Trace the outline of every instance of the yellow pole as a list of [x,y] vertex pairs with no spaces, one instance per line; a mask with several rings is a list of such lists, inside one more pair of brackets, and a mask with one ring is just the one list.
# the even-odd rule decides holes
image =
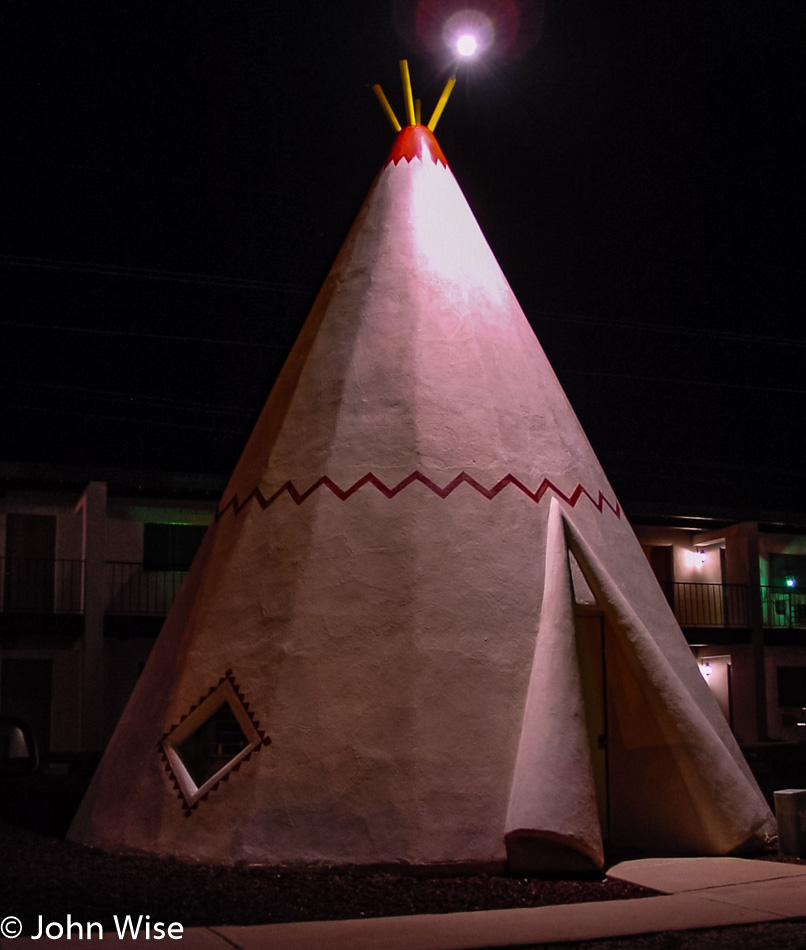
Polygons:
[[456,77],[452,75],[447,82],[429,121],[427,125],[428,130],[433,132],[439,120],[456,82]]
[[421,122],[421,100],[416,98],[414,102],[415,120],[415,124],[420,126]]
[[408,125],[412,126],[416,124],[413,97],[409,70],[407,60],[401,60],[399,64],[403,88],[407,119]]
[[401,126],[380,85],[375,83],[373,90],[393,129],[397,132],[401,131]]

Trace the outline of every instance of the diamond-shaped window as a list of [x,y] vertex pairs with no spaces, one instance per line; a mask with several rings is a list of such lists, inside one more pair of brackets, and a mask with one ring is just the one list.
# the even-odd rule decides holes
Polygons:
[[241,701],[231,681],[228,677],[215,689],[172,730],[163,738],[162,745],[171,770],[188,807],[193,807],[247,757],[268,740],[258,730],[250,714]]

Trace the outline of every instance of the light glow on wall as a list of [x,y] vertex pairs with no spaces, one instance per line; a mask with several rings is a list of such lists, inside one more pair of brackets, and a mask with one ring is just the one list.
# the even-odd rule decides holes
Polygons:
[[685,551],[684,556],[685,566],[692,568],[700,568],[704,566],[707,560],[707,553],[701,549],[696,551]]

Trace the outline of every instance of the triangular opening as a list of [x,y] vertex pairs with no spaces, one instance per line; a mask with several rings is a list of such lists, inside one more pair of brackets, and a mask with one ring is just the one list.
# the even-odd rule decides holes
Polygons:
[[577,605],[592,606],[596,605],[596,599],[574,554],[569,551],[568,555],[574,601]]
[[[505,839],[511,871],[529,874],[579,870],[581,860],[602,867],[605,840],[609,848],[684,854],[725,854],[748,839],[747,829],[764,826],[767,810],[741,772],[698,703],[612,577],[606,564],[594,553],[570,517],[556,503],[549,516],[542,606],[505,827]],[[728,789],[734,797],[737,814],[721,806]]]
[[548,525],[542,606],[537,630],[531,673],[521,727],[521,734],[511,787],[505,829],[505,839],[510,873],[528,875],[588,872],[601,867],[604,859],[600,819],[597,807],[597,787],[590,750],[589,719],[577,646],[571,564],[559,504],[552,500]]
[[[747,828],[762,827],[766,820],[766,809],[694,697],[609,572],[607,566],[593,552],[568,515],[563,516],[567,543],[594,596],[603,618],[600,667],[603,672],[603,691],[608,808],[605,832],[612,848],[633,848],[679,854],[724,854],[742,845],[748,837]],[[734,810],[721,807],[729,789],[734,798]]]

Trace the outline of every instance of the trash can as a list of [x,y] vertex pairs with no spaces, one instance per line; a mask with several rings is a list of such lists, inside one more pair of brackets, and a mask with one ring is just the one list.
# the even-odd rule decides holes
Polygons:
[[786,789],[774,791],[774,796],[776,817],[778,825],[779,843],[779,849],[782,854],[800,857],[806,857],[806,789]]

